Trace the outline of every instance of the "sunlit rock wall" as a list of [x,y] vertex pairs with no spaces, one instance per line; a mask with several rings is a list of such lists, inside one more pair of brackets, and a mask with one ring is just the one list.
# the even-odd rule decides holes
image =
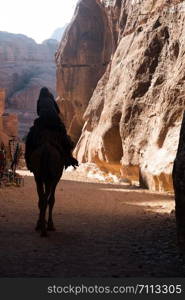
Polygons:
[[11,137],[18,137],[18,119],[16,115],[14,114],[9,114],[4,112],[5,108],[5,89],[1,89],[0,87],[0,144],[2,143],[6,146],[8,146],[8,142]]
[[[173,190],[171,176],[172,168],[178,144],[179,134],[184,108],[185,94],[185,1],[147,0],[133,1],[129,0],[105,1],[82,0],[80,5],[92,10],[96,8],[100,13],[99,18],[103,23],[102,27],[109,37],[109,57],[110,61],[96,85],[93,91],[93,85],[88,85],[88,98],[85,92],[81,94],[80,101],[75,86],[82,90],[86,84],[86,78],[81,77],[80,82],[76,82],[76,69],[70,68],[70,77],[75,84],[68,87],[68,98],[62,92],[66,87],[65,83],[58,75],[59,94],[70,104],[73,109],[70,115],[65,114],[64,118],[68,123],[75,115],[73,103],[76,98],[76,108],[81,102],[85,103],[81,115],[85,111],[81,121],[83,129],[75,150],[75,154],[80,161],[95,162],[105,170],[113,172],[132,181],[139,181],[141,185],[153,190],[162,191],[169,191]],[[88,47],[83,53],[81,48],[76,46],[69,29],[68,33],[62,43],[66,45],[70,44],[70,49],[77,49],[72,56],[74,60],[82,54],[87,58],[91,51]],[[78,7],[71,28],[80,28],[74,25],[79,20],[85,18]],[[65,56],[65,60],[71,59],[69,48],[61,47],[60,57]],[[62,67],[62,59],[58,65],[58,74],[65,74],[65,68]],[[93,31],[94,22],[89,18],[89,32]],[[76,30],[76,39],[81,41],[81,35]],[[104,54],[107,50],[107,46],[100,52]],[[71,128],[71,133],[75,134],[75,128]]]
[[106,14],[104,10],[96,1],[88,0],[82,0],[78,4],[72,21],[65,32],[59,48],[56,55],[57,69],[57,86],[58,102],[60,106],[62,115],[68,128],[69,133],[75,142],[79,139],[84,122],[83,116],[93,92],[96,87],[98,81],[102,76],[106,69],[106,68],[110,61],[110,56],[112,52],[113,42]]

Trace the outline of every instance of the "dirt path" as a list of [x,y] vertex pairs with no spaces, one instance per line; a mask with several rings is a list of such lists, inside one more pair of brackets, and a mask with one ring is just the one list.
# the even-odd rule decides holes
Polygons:
[[185,275],[181,257],[176,246],[175,224],[174,215],[170,213],[174,206],[173,196],[154,194],[141,190],[119,185],[83,182],[67,180],[72,175],[68,174],[58,185],[56,196],[56,204],[54,210],[54,220],[57,231],[50,233],[48,238],[41,238],[34,228],[38,213],[34,181],[32,177],[26,177],[24,188],[9,187],[0,189],[0,277],[6,277],[127,277],[142,277],[146,276],[163,277],[181,277]]

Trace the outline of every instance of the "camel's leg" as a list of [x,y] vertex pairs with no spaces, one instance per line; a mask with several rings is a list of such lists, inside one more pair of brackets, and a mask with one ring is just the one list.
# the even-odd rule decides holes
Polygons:
[[46,220],[45,220],[47,205],[47,198],[45,194],[41,205],[40,215],[41,229],[41,235],[42,237],[46,237],[47,236],[46,225]]
[[48,225],[47,229],[51,231],[55,231],[57,229],[55,229],[52,217],[52,213],[55,201],[55,192],[57,183],[53,183],[50,188],[50,192],[49,205],[49,210]]
[[41,230],[41,236],[47,236],[45,216],[46,214],[47,202],[46,193],[44,193],[44,187],[42,182],[38,180],[36,180],[37,187],[37,191],[39,196],[39,202],[38,204],[40,211],[39,217],[36,228],[37,230]]
[[36,225],[35,230],[41,230],[41,209],[42,203],[44,200],[44,187],[42,182],[36,179],[35,179],[36,181],[37,191],[39,198],[38,204],[39,210],[39,217]]

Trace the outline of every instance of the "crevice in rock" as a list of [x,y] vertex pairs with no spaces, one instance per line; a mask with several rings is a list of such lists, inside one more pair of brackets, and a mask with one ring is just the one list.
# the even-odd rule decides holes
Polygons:
[[124,10],[120,18],[119,25],[121,29],[121,33],[123,33],[124,30],[127,22],[128,16]]
[[139,82],[136,90],[134,91],[133,96],[134,99],[138,97],[143,97],[146,93],[148,90],[150,86],[151,81],[146,81],[148,82]]
[[119,111],[114,114],[113,115],[111,120],[113,125],[114,125],[118,126],[120,122],[122,115],[123,114]]
[[76,64],[78,65],[70,64],[62,64],[61,67],[64,68],[95,68],[101,66],[106,66],[110,63],[108,62],[102,62],[104,63],[97,65],[99,64],[94,65],[96,64]]
[[172,53],[176,60],[178,58],[180,50],[179,42],[177,41],[175,41],[172,45],[170,49]]
[[158,138],[157,143],[159,148],[162,148],[164,142],[169,129],[169,127],[168,126],[164,126],[161,130],[159,135]]
[[122,0],[116,0],[116,8],[117,6],[120,10],[122,5]]
[[84,64],[80,65],[76,65],[66,64],[62,64],[61,67],[64,68],[79,68],[92,67],[89,65]]
[[143,31],[143,27],[141,25],[139,28],[138,26],[137,33],[139,33]]
[[[140,76],[141,80],[138,84],[136,89],[133,94],[133,98],[142,97],[146,94],[151,84],[152,79],[159,62],[159,58],[162,50],[164,46],[165,42],[169,37],[168,28],[164,26],[159,33],[155,35],[145,52],[145,57],[143,62],[138,69],[135,77],[137,81],[138,76],[139,78]],[[142,76],[148,74],[149,81],[142,81]],[[161,41],[160,37],[161,37],[165,39]]]
[[154,30],[161,26],[162,25],[159,19],[159,17],[154,24],[152,29]]
[[119,128],[119,126],[116,126],[112,127],[104,134],[103,139],[104,146],[105,150],[106,156],[109,162],[120,162],[121,159],[123,154],[122,143]]
[[167,110],[163,118],[163,126],[159,134],[157,142],[159,148],[162,148],[168,132],[170,127],[173,127],[175,122],[178,118],[180,114],[181,110],[179,109],[174,112],[170,110]]
[[165,80],[164,75],[160,74],[157,78],[154,84],[154,88],[155,87],[162,84],[164,81]]

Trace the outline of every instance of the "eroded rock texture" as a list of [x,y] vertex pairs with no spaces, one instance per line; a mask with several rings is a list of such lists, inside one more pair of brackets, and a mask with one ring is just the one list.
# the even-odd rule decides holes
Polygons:
[[112,50],[112,38],[106,14],[103,8],[94,1],[90,0],[82,0],[77,6],[72,22],[68,27],[65,33],[56,56],[57,68],[57,84],[58,102],[61,108],[61,111],[72,138],[76,141],[79,139],[84,122],[83,115],[88,105],[90,99],[99,79],[101,78],[106,69],[106,68],[110,61],[110,57]]
[[56,67],[55,65],[54,58],[55,52],[58,46],[58,42],[54,40],[47,40],[41,44],[36,44],[35,41],[23,35],[7,33],[8,32],[0,32],[0,88],[6,88],[6,111],[10,113],[16,112],[20,121],[20,135],[24,136],[28,129],[31,125],[36,115],[36,102],[40,88],[44,86],[48,86],[54,94],[55,92]]
[[9,140],[12,136],[17,137],[18,135],[18,119],[16,115],[14,114],[9,114],[4,112],[5,106],[5,90],[0,88],[0,146],[2,142],[7,148]]
[[[104,0],[100,1],[88,0],[81,0],[78,6],[73,20],[61,44],[57,57],[58,76],[57,81],[59,99],[64,118],[73,137],[79,139],[75,151],[77,158],[81,161],[95,162],[104,169],[118,174],[132,181],[136,180],[150,189],[159,191],[172,190],[172,181],[171,176],[173,163],[177,150],[181,120],[184,109],[185,69],[185,1],[175,0],[132,0]],[[92,69],[92,65],[97,67]]]

